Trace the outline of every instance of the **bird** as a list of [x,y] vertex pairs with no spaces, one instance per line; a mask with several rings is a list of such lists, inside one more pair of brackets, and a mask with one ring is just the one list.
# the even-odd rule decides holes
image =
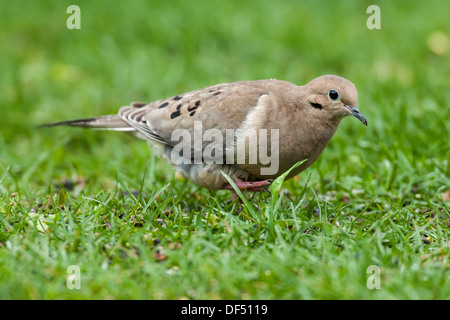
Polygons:
[[291,82],[276,79],[241,81],[218,84],[148,103],[142,102],[134,102],[120,108],[117,114],[90,118],[49,123],[38,127],[71,126],[125,132],[145,141],[180,174],[200,186],[212,190],[233,190],[224,173],[234,182],[237,188],[250,191],[258,191],[268,187],[278,177],[289,170],[295,164],[303,160],[302,164],[289,172],[286,179],[294,177],[312,165],[325,148],[336,131],[341,120],[348,116],[354,116],[367,127],[367,120],[357,107],[358,99],[357,89],[351,81],[336,75],[322,75],[303,85],[297,85]]

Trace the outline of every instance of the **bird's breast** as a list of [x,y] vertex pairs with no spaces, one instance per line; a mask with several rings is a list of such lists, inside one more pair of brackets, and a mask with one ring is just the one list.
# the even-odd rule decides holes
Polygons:
[[289,123],[294,119],[279,122],[281,125],[277,128],[273,128],[279,130],[279,137],[278,141],[272,141],[271,150],[277,150],[279,157],[279,169],[278,176],[285,172],[298,162],[307,159],[305,163],[297,168],[290,174],[288,178],[293,177],[307,168],[319,157],[329,142],[336,130],[336,127],[321,123],[315,119],[299,118],[296,124]]

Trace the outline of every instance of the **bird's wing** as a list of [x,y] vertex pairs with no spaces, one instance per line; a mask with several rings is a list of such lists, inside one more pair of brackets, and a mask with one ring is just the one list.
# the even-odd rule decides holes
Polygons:
[[209,129],[218,129],[224,136],[226,129],[238,129],[245,121],[250,111],[257,106],[260,97],[267,94],[267,82],[273,80],[261,80],[259,81],[246,81],[222,84],[212,86],[178,95],[170,98],[153,102],[148,104],[138,103],[123,107],[119,111],[119,115],[130,125],[150,139],[168,145],[175,145],[178,141],[172,141],[172,135],[176,129],[184,129],[194,138],[195,121],[198,128],[200,124],[202,132]]

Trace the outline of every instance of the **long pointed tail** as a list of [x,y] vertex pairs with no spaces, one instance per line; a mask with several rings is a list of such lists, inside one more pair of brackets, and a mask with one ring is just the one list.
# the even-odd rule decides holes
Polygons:
[[104,130],[125,131],[135,131],[135,128],[132,127],[118,115],[107,115],[94,118],[81,119],[57,122],[45,124],[37,126],[37,128],[49,127],[60,126],[69,126],[89,128],[96,129]]

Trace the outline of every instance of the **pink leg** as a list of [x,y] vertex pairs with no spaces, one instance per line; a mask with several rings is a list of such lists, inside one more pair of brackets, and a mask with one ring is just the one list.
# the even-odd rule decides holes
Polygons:
[[243,202],[241,198],[240,198],[236,192],[233,192],[233,196],[231,200],[228,202],[231,203],[237,199],[239,203],[241,203],[242,205]]
[[[267,186],[270,186],[273,181],[269,179],[267,180],[251,182],[235,182],[236,186],[241,190],[245,190],[249,192],[252,192],[265,191]],[[241,204],[241,208],[236,212],[240,214],[243,210],[243,205],[242,207],[243,202],[242,200],[234,190],[234,189],[230,184],[226,184],[222,189],[223,190],[229,190],[233,191],[233,198],[227,203],[231,203],[237,199],[240,204]]]
[[[235,182],[236,185],[238,189],[242,190],[246,190],[252,192],[261,191],[265,189],[264,187],[266,187],[270,185],[273,181],[274,180],[269,179],[267,180],[258,181],[250,182],[252,181],[247,181]],[[230,184],[226,184],[222,189],[227,190],[234,190],[232,186]]]

